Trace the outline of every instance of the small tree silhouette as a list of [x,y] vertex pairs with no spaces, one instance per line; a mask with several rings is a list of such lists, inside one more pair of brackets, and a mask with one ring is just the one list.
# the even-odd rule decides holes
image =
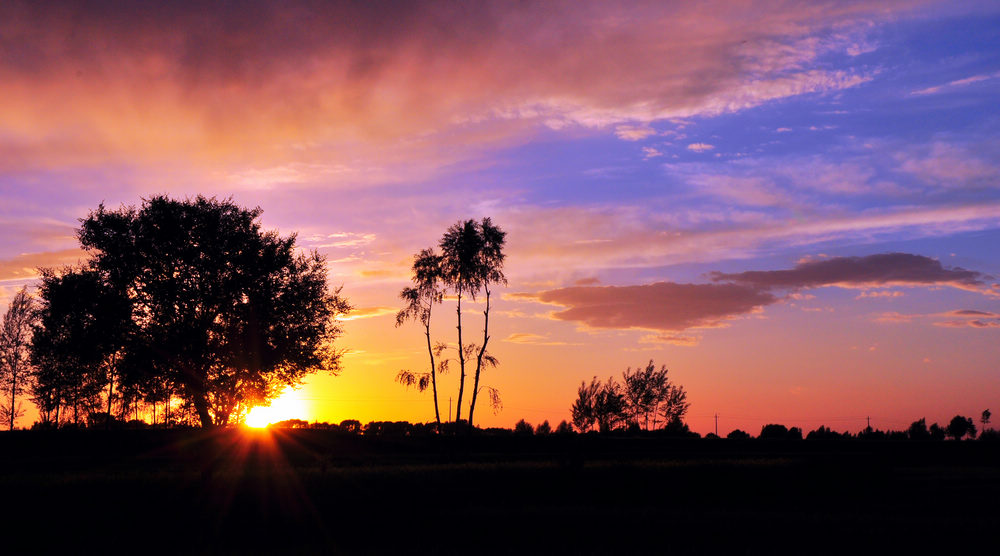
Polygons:
[[907,435],[910,440],[931,440],[931,434],[927,427],[925,419],[921,418],[910,425],[907,431]]
[[955,415],[947,427],[946,431],[948,435],[956,440],[960,440],[967,435],[971,438],[975,438],[976,434],[976,429],[971,418]]
[[554,433],[562,435],[571,434],[573,433],[572,426],[566,420],[562,420],[557,426]]
[[16,398],[23,393],[31,378],[30,343],[33,325],[36,319],[35,302],[28,294],[26,288],[22,288],[12,299],[0,325],[0,385],[8,399],[6,404],[0,407],[0,422],[13,430],[17,419],[25,412]]

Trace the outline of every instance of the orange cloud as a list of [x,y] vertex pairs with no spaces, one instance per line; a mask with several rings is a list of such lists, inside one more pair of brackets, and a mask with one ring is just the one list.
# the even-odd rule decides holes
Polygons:
[[64,265],[73,265],[86,258],[86,253],[82,250],[77,248],[57,251],[23,254],[13,258],[0,261],[0,281],[23,280],[33,280],[39,277],[38,268],[58,267]]
[[530,333],[513,333],[502,341],[513,343],[546,346],[555,346],[578,345],[559,341],[552,341],[546,336]]
[[388,315],[394,315],[398,310],[397,308],[380,306],[374,307],[364,307],[352,309],[346,317],[342,317],[341,320],[348,321],[361,319],[378,317]]

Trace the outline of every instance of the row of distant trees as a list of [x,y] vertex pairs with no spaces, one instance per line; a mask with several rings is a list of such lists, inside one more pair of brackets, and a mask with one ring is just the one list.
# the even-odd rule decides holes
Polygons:
[[[757,437],[741,430],[733,430],[726,438],[733,440],[757,439],[762,440],[837,440],[942,441],[949,438],[959,440],[976,438],[976,428],[971,419],[960,415],[954,417],[945,427],[935,423],[928,426],[925,419],[916,420],[904,431],[883,431],[868,427],[856,433],[834,431],[823,425],[805,435],[799,427],[789,427],[779,424],[768,424],[763,426]],[[272,428],[322,429],[369,436],[421,436],[435,434],[440,431],[436,423],[420,423],[375,421],[364,424],[356,420],[345,420],[338,424],[322,423],[294,419],[272,424]],[[554,427],[546,420],[535,426],[521,418],[512,429],[492,428],[483,430],[485,434],[524,436],[569,435],[582,433],[565,419]],[[631,426],[631,430],[622,428],[606,433],[619,436],[632,434],[683,437],[700,437],[685,427],[672,428],[668,427],[646,430]],[[1000,441],[1000,431],[987,427],[977,438],[985,441]],[[581,434],[594,435],[606,434],[592,428]],[[445,429],[458,427],[457,423],[444,423]],[[989,411],[985,411],[983,419],[989,425]],[[711,432],[705,438],[717,438]]]
[[37,406],[43,427],[97,420],[108,424],[136,420],[151,407],[154,421],[169,423],[195,422],[206,428],[240,421],[252,406],[265,404],[289,385],[297,385],[307,374],[320,370],[338,372],[341,352],[332,345],[341,332],[337,319],[351,308],[338,289],[328,289],[326,262],[318,252],[300,253],[294,237],[260,229],[260,209],[241,208],[230,201],[201,197],[182,201],[156,195],[140,206],[108,210],[102,205],[82,221],[77,236],[89,259],[77,266],[43,270],[36,301],[24,289],[15,296],[5,316],[0,343],[0,381],[4,394],[0,419],[11,429],[22,414],[25,395]]
[[[787,440],[846,440],[852,439],[865,440],[913,440],[920,441],[954,439],[954,440],[973,439],[977,437],[977,430],[972,418],[957,415],[945,426],[934,423],[928,426],[924,418],[915,421],[905,430],[881,430],[868,427],[856,433],[835,431],[823,425],[803,436],[802,430],[797,427],[788,428],[780,424],[768,424],[763,426],[757,438],[762,439]],[[1000,431],[986,427],[990,424],[991,412],[985,409],[980,420],[983,426],[981,440],[1000,440]],[[738,429],[727,434],[727,439],[748,439],[753,437],[748,433]],[[709,433],[709,437],[716,436]]]

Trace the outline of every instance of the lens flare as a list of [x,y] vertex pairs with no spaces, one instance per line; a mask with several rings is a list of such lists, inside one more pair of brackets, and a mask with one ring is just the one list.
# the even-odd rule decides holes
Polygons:
[[288,386],[285,391],[268,406],[259,406],[250,410],[245,420],[247,426],[255,428],[263,428],[273,423],[291,419],[299,419],[308,420],[309,414],[308,404],[299,397],[300,393]]

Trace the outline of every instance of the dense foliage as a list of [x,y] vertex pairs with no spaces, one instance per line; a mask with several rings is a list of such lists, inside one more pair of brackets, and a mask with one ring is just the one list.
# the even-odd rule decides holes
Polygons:
[[117,394],[122,414],[129,400],[167,401],[177,394],[192,409],[202,426],[223,425],[241,417],[252,406],[268,402],[285,386],[297,384],[308,372],[339,369],[339,355],[332,342],[341,333],[336,318],[351,309],[345,299],[327,287],[325,259],[317,253],[297,254],[294,238],[263,231],[259,223],[260,209],[244,209],[227,200],[199,197],[184,202],[157,195],[140,206],[108,210],[102,205],[84,220],[78,234],[82,247],[92,256],[84,267],[45,272],[40,293],[42,308],[34,349],[39,381],[34,395],[44,416],[58,412],[60,406],[92,405],[97,393],[107,389],[108,419]]
[[603,383],[595,377],[590,383],[582,383],[571,409],[573,424],[581,432],[591,430],[595,425],[599,431],[606,432],[625,427],[637,429],[652,430],[662,427],[686,431],[682,420],[689,407],[683,387],[674,384],[669,380],[667,367],[663,366],[657,369],[651,359],[646,366],[634,369],[628,368],[623,374],[623,379],[620,384],[613,376]]

